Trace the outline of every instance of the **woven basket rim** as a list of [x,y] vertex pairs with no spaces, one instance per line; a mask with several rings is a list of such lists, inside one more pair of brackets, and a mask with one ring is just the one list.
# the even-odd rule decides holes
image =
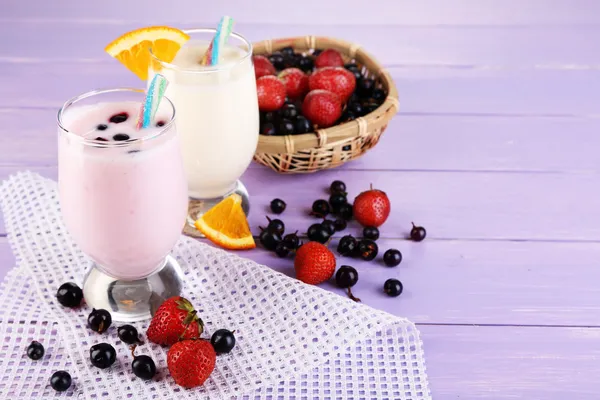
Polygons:
[[[385,126],[395,115],[399,108],[398,92],[389,72],[369,53],[359,45],[338,38],[321,36],[301,36],[263,40],[253,43],[254,54],[262,54],[271,53],[284,47],[291,46],[298,50],[333,48],[361,64],[382,83],[387,92],[386,98],[380,106],[370,113],[360,118],[324,129],[319,129],[314,132],[299,135],[269,136],[259,135],[259,146],[263,148],[260,152],[276,154],[290,154],[300,151],[329,146],[333,143],[353,138],[359,136],[368,136],[371,127],[374,123],[378,126]],[[263,147],[276,148],[284,151],[265,151]]]

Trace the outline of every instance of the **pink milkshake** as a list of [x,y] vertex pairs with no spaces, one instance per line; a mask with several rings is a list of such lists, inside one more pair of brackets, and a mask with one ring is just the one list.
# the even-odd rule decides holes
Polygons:
[[75,242],[95,263],[97,268],[109,276],[121,280],[143,279],[164,266],[166,257],[178,239],[186,218],[188,201],[187,187],[180,150],[180,145],[174,122],[175,111],[169,99],[163,99],[152,127],[136,131],[136,121],[144,94],[139,90],[117,89],[100,92],[91,92],[68,102],[59,113],[59,188],[62,213],[65,225]]

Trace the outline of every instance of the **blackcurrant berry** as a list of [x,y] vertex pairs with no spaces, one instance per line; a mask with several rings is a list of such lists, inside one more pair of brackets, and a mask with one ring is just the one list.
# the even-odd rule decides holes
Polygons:
[[279,257],[284,258],[288,256],[290,252],[290,249],[286,246],[284,242],[280,242],[278,243],[277,244],[275,250],[276,255]]
[[234,348],[236,341],[234,333],[226,329],[219,329],[213,333],[211,339],[211,343],[216,353],[221,354],[228,353]]
[[88,316],[87,322],[90,329],[96,332],[101,333],[105,332],[110,326],[112,322],[112,318],[110,313],[104,309],[93,309],[91,313]]
[[339,218],[334,221],[335,230],[338,232],[345,230],[347,228],[347,224],[346,220]]
[[299,247],[300,241],[299,237],[297,236],[297,232],[293,233],[291,233],[284,236],[283,241],[283,242],[286,246],[288,249],[293,250],[297,249]]
[[412,228],[410,232],[410,239],[414,241],[419,242],[425,239],[426,235],[426,231],[425,228],[421,226],[416,226],[413,222],[412,224]]
[[377,244],[373,241],[369,239],[362,239],[358,244],[358,253],[361,259],[368,261],[372,260],[377,256],[378,252],[378,248]]
[[310,226],[307,233],[309,240],[318,242],[324,245],[330,239],[331,235],[319,222]]
[[330,212],[330,208],[329,203],[325,200],[319,199],[314,202],[312,206],[312,214],[322,218],[326,217],[329,213]]
[[342,205],[341,204],[338,214],[344,219],[348,221],[352,219],[353,215],[353,208],[351,204],[347,203]]
[[356,90],[359,95],[364,98],[366,98],[370,97],[374,89],[375,85],[375,83],[373,79],[369,78],[364,78],[366,79],[361,79],[358,83],[357,81],[357,86]]
[[42,358],[44,355],[45,351],[44,346],[40,343],[36,341],[32,341],[28,347],[27,348],[27,355],[30,359],[34,360],[38,360]]
[[402,292],[403,290],[403,286],[401,282],[399,280],[395,279],[388,279],[384,284],[384,291],[388,296],[395,297],[399,296]]
[[356,239],[351,235],[346,235],[341,238],[338,244],[337,250],[340,255],[345,256],[351,256],[357,247],[358,243]]
[[156,366],[153,360],[150,356],[146,355],[140,355],[136,356],[135,353],[136,346],[134,345],[131,349],[133,360],[131,365],[133,373],[138,377],[144,380],[150,380],[155,376],[156,372]]
[[69,373],[63,370],[54,372],[50,379],[50,384],[52,388],[56,391],[61,392],[68,390],[72,383],[72,379]]
[[371,239],[371,240],[375,241],[379,238],[380,234],[378,228],[374,227],[365,227],[363,230],[363,237],[367,239]]
[[266,217],[269,223],[266,229],[266,230],[283,235],[285,230],[285,226],[283,222],[283,221],[276,219],[271,220],[268,216]]
[[340,192],[336,192],[331,195],[329,199],[329,203],[331,206],[332,211],[335,213],[339,213],[339,211],[342,205],[347,204],[347,199],[345,193]]
[[68,282],[61,285],[58,290],[56,295],[58,302],[62,305],[66,307],[72,308],[77,307],[80,305],[83,298],[83,294],[82,290],[79,286],[72,282]]
[[285,56],[292,56],[295,54],[294,49],[290,46],[280,49],[282,50],[279,51]]
[[332,194],[336,193],[340,193],[345,194],[346,192],[346,186],[344,182],[339,180],[333,181],[330,187],[330,191]]
[[329,234],[332,235],[336,232],[335,225],[334,221],[330,220],[324,220],[321,224],[322,227],[326,229]]
[[353,267],[344,265],[338,270],[335,277],[337,286],[341,288],[347,289],[347,293],[349,298],[356,302],[360,302],[360,299],[355,297],[352,293],[351,288],[353,286],[357,283],[358,279],[358,272]]
[[259,240],[261,244],[265,249],[270,251],[274,251],[277,245],[282,239],[278,233],[267,230],[263,230],[259,236]]
[[103,369],[110,367],[114,363],[116,359],[116,352],[113,346],[107,343],[100,343],[95,345],[90,348],[90,359],[93,366]]
[[307,133],[312,131],[312,126],[310,122],[303,116],[298,116],[294,124],[295,130],[294,129],[295,134],[302,134]]
[[383,260],[385,264],[386,265],[390,267],[394,267],[400,264],[402,260],[402,255],[400,251],[396,249],[388,249],[384,254]]
[[134,344],[140,342],[137,329],[133,325],[126,324],[118,327],[117,331],[119,339],[123,342],[127,344]]
[[277,214],[281,214],[286,208],[286,203],[282,200],[278,198],[275,199],[270,202],[270,207],[273,213]]

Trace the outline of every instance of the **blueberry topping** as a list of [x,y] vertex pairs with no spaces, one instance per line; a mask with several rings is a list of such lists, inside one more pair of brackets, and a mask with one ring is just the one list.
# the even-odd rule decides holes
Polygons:
[[120,113],[113,115],[114,116],[110,117],[109,122],[117,124],[125,122],[129,117],[129,116],[127,113],[123,112],[124,113]]
[[130,139],[130,136],[126,134],[120,133],[113,135],[113,140],[118,141],[125,141]]
[[100,124],[98,125],[97,125],[96,129],[100,131],[103,131],[107,129],[108,127],[108,126],[104,124]]
[[108,142],[108,139],[107,139],[103,137],[96,137],[95,140],[98,141]]
[[167,123],[164,121],[159,121],[156,123],[156,127],[162,127]]

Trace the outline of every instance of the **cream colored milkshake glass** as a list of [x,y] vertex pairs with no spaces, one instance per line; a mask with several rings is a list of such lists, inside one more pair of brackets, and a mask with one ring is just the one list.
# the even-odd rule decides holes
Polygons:
[[177,127],[181,139],[182,153],[188,185],[189,195],[188,223],[184,231],[189,235],[201,236],[192,223],[201,215],[224,198],[233,193],[242,195],[244,211],[249,211],[248,191],[239,180],[251,162],[258,143],[259,115],[254,68],[252,61],[252,44],[240,35],[232,33],[227,44],[221,51],[220,63],[213,66],[202,66],[200,61],[215,33],[215,29],[195,29],[185,31],[191,38],[180,50],[171,63],[164,62],[151,54],[149,82],[155,73],[162,73],[169,82],[166,94],[174,103],[178,114]]

